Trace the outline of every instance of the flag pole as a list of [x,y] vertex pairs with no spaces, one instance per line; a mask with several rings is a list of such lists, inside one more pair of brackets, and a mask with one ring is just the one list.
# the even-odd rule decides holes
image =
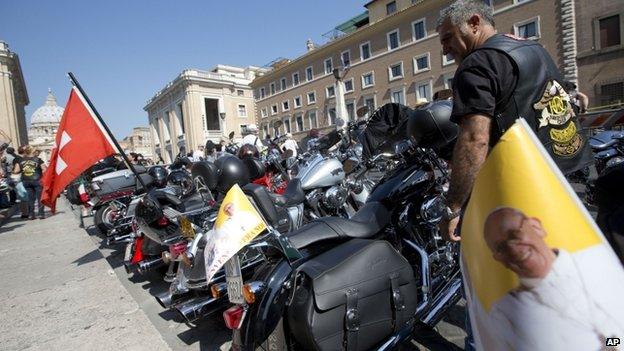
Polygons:
[[88,97],[75,77],[72,72],[68,72],[68,75],[72,83],[79,91],[97,118],[99,122],[105,130],[109,137],[131,171],[139,182],[145,191],[148,188],[138,173],[124,151],[121,147],[112,133]]

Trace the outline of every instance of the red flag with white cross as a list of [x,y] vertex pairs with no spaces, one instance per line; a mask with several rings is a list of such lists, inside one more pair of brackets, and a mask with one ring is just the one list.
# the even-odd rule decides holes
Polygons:
[[91,166],[102,159],[117,152],[112,141],[78,89],[73,87],[64,111],[55,139],[55,146],[52,151],[49,165],[41,180],[43,188],[41,199],[43,204],[55,210],[56,200],[65,187]]

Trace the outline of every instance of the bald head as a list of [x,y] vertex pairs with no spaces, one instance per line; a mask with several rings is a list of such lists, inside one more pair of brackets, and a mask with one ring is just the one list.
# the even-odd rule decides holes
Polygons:
[[552,250],[548,247],[544,240],[546,233],[539,219],[527,216],[522,212],[516,209],[508,207],[502,207],[494,210],[487,217],[484,226],[484,238],[493,255],[494,259],[500,262],[513,271],[521,278],[544,278],[548,273],[556,256]]

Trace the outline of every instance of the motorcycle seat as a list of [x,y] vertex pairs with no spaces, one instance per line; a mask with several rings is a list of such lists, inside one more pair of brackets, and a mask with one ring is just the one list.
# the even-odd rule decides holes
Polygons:
[[285,190],[284,194],[270,194],[276,206],[283,207],[292,207],[302,203],[305,201],[305,193],[301,185],[301,182],[299,178],[292,178],[289,182]]
[[285,235],[296,249],[301,249],[318,242],[334,239],[361,238],[368,238],[379,232],[384,227],[390,222],[390,214],[386,208],[380,202],[370,202],[365,205],[350,219],[339,217],[325,217],[313,221],[301,228]]
[[618,143],[618,139],[612,139],[608,141],[609,142],[599,144],[595,143],[594,145],[592,142],[591,146],[594,151],[599,151],[607,149],[613,146]]

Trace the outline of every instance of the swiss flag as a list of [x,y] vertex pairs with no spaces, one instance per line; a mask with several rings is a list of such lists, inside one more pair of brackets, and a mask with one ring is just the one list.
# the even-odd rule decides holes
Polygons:
[[57,198],[67,185],[87,169],[98,161],[117,152],[110,139],[104,131],[97,118],[78,89],[73,87],[64,111],[55,139],[55,146],[52,151],[49,165],[42,177],[41,183],[43,187],[41,198],[42,203],[54,211]]

